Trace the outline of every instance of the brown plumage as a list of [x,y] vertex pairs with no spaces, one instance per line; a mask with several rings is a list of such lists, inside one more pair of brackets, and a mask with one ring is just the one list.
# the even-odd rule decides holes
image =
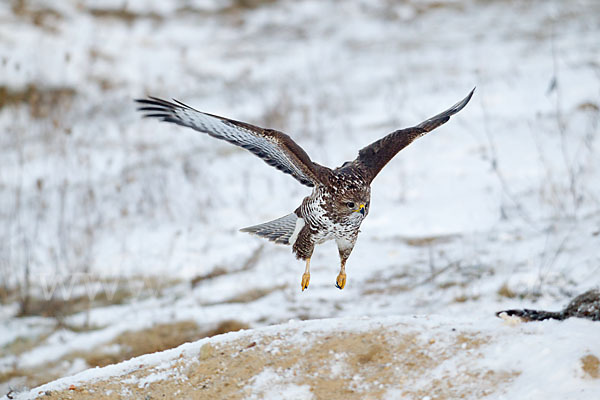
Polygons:
[[145,117],[151,117],[188,127],[245,148],[264,160],[268,164],[292,176],[306,186],[313,187],[313,192],[305,198],[295,211],[283,217],[258,225],[242,229],[242,231],[252,233],[278,243],[292,245],[293,253],[300,259],[306,260],[306,267],[301,284],[302,290],[307,288],[310,276],[309,270],[310,260],[315,246],[329,240],[336,240],[341,262],[340,272],[336,280],[336,286],[342,290],[346,282],[345,265],[356,241],[361,223],[368,214],[370,206],[370,184],[383,167],[401,150],[415,140],[448,121],[450,117],[464,108],[473,95],[474,88],[465,98],[447,110],[413,127],[395,131],[360,150],[357,158],[334,169],[322,166],[312,161],[306,152],[287,135],[275,130],[262,128],[246,123],[198,111],[176,100],[172,102],[153,97],[135,100],[142,106],[138,110],[143,111]]

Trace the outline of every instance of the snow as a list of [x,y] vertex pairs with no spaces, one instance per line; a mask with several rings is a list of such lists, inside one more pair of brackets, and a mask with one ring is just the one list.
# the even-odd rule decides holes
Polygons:
[[272,399],[274,400],[284,398],[290,399],[307,400],[314,399],[314,395],[310,391],[309,385],[301,385],[289,384],[285,381],[290,380],[291,372],[283,373],[269,368],[264,370],[254,377],[251,383],[250,388],[252,394],[247,398],[252,399]]
[[[248,10],[229,10],[234,2],[196,1],[127,1],[126,10],[140,14],[131,21],[93,16],[91,9],[124,8],[121,0],[65,1],[34,0],[24,3],[33,10],[55,10],[61,17],[43,16],[37,24],[29,13],[17,13],[8,2],[0,6],[0,86],[19,91],[31,84],[43,89],[73,88],[75,97],[51,102],[50,114],[35,118],[32,105],[23,104],[0,107],[0,256],[0,374],[65,361],[64,376],[90,367],[80,358],[64,361],[71,353],[109,347],[119,334],[188,319],[205,328],[233,318],[256,328],[302,319],[340,318],[432,315],[433,326],[449,316],[468,326],[488,320],[498,310],[512,308],[560,309],[575,295],[597,285],[600,272],[600,165],[597,161],[600,96],[598,1],[478,2],[393,2],[278,1]],[[348,281],[343,292],[334,288],[339,262],[334,242],[319,246],[312,260],[310,288],[301,293],[300,280],[304,266],[285,248],[237,231],[241,228],[277,218],[294,210],[310,190],[241,149],[183,128],[140,118],[131,99],[151,95],[176,98],[197,109],[286,131],[319,163],[333,167],[355,157],[358,149],[396,129],[418,123],[462,99],[474,85],[478,87],[470,104],[445,125],[406,148],[379,175],[372,186],[372,206],[347,266]],[[518,355],[522,371],[503,398],[533,398],[546,388],[544,376],[561,385],[550,395],[591,399],[595,381],[582,379],[576,362],[585,350],[583,342],[598,330],[588,321],[548,322],[509,328],[494,319],[485,328],[499,346],[479,362],[506,370]],[[39,315],[18,317],[20,292],[4,301],[3,289],[22,288],[28,275],[33,297],[44,300],[129,292],[127,299],[56,318]],[[81,379],[125,370],[108,368],[84,371]],[[27,389],[22,383],[0,382],[0,392]],[[304,385],[287,386],[291,396],[308,396]],[[258,377],[252,384],[257,396],[270,396]],[[22,340],[35,344],[12,354],[11,349]],[[192,284],[191,279],[219,271],[224,273]],[[339,319],[325,325],[338,330]],[[290,323],[316,330],[310,323]],[[66,326],[94,328],[69,330]]]
[[[176,379],[177,373],[173,368],[175,362],[182,359],[195,364],[203,346],[209,345],[221,349],[228,343],[260,342],[270,335],[277,334],[286,338],[286,343],[302,347],[318,342],[327,336],[364,332],[372,332],[392,338],[408,332],[417,333],[417,342],[432,345],[431,350],[448,347],[453,342],[448,333],[455,331],[485,339],[481,347],[471,348],[472,344],[463,343],[456,355],[443,362],[421,379],[422,384],[437,377],[459,376],[468,371],[505,371],[518,373],[504,387],[491,393],[492,399],[536,398],[542,396],[549,399],[580,398],[593,398],[600,393],[600,382],[585,375],[581,366],[581,358],[588,354],[600,354],[600,348],[594,322],[585,320],[547,321],[536,324],[506,324],[502,320],[491,317],[483,320],[435,315],[430,316],[363,318],[344,318],[296,322],[215,336],[159,353],[146,355],[115,365],[87,370],[73,376],[64,378],[39,387],[29,392],[16,395],[16,399],[35,398],[38,393],[58,391],[92,382],[103,381],[111,378],[145,387],[150,383]],[[292,370],[282,371],[269,367],[256,374],[248,384],[249,398],[288,398],[309,399],[315,397],[308,386],[293,383],[296,373]],[[338,376],[345,354],[334,354],[331,375]],[[141,378],[130,377],[123,380],[125,375],[148,366],[155,372]],[[400,385],[386,390],[391,398],[404,389]],[[359,373],[353,379],[359,387],[363,378]],[[419,390],[419,381],[412,389]]]

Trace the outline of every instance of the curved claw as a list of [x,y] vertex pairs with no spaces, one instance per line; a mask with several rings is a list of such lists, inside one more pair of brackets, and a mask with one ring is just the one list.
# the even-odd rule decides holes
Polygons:
[[341,273],[337,276],[336,281],[336,287],[341,290],[345,287],[346,279],[346,275],[345,273]]
[[310,274],[308,273],[305,273],[302,275],[301,288],[303,292],[308,287],[310,279]]

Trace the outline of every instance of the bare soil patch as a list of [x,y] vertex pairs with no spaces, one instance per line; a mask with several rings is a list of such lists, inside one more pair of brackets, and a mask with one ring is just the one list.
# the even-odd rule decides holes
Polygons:
[[[496,391],[499,387],[520,373],[513,371],[494,371],[477,368],[472,361],[480,356],[478,349],[490,341],[484,334],[454,331],[439,338],[423,336],[408,329],[404,332],[386,328],[360,332],[305,333],[306,340],[296,340],[289,332],[268,334],[259,337],[247,335],[226,343],[206,342],[193,358],[183,353],[168,366],[141,366],[124,376],[69,387],[67,390],[44,393],[44,398],[79,399],[148,398],[241,399],[253,394],[259,398],[282,391],[289,385],[302,387],[311,392],[315,398],[340,399],[387,399],[391,390],[401,398],[420,399],[427,395],[436,400],[463,398],[481,398]],[[436,370],[435,379],[421,379]],[[452,367],[445,368],[444,363],[449,360]]]

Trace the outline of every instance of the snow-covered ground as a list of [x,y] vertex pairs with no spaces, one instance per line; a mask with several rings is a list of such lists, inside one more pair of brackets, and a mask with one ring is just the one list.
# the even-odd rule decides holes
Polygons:
[[[456,318],[494,330],[494,311],[507,308],[561,308],[572,296],[597,285],[600,274],[600,40],[599,1],[507,2],[273,1],[248,9],[243,1],[17,1],[0,3],[0,371],[0,394],[34,384],[27,371],[51,368],[54,376],[72,374],[90,366],[81,355],[99,348],[119,353],[112,341],[122,333],[190,320],[207,331],[229,319],[256,328],[296,319],[427,314],[432,321]],[[348,281],[343,292],[334,288],[339,262],[334,243],[323,245],[314,252],[310,289],[300,292],[302,265],[289,250],[241,233],[237,229],[288,214],[310,190],[241,149],[183,128],[140,118],[131,99],[148,95],[179,99],[198,109],[286,131],[320,164],[336,166],[355,157],[359,148],[396,129],[420,122],[460,100],[474,86],[478,87],[470,104],[449,123],[404,149],[373,182],[371,210],[347,265]],[[546,348],[552,348],[556,335],[598,335],[594,323],[541,324],[538,337]],[[45,300],[104,299],[68,312],[44,309]],[[573,371],[565,367],[553,379],[564,379]],[[556,354],[567,352],[570,342],[562,340]]]
[[600,373],[596,356],[600,351],[595,323],[587,320],[547,321],[537,324],[504,324],[501,320],[477,321],[467,317],[454,318],[437,315],[430,317],[343,318],[297,322],[221,335],[182,345],[175,349],[143,356],[99,369],[90,369],[74,376],[61,379],[15,396],[16,399],[47,398],[69,399],[140,398],[168,398],[331,399],[482,399],[593,399],[598,397]]

